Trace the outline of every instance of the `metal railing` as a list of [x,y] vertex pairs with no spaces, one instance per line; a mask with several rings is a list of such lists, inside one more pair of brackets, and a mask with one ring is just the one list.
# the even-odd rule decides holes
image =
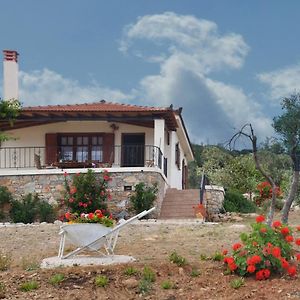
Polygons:
[[71,168],[104,167],[157,167],[161,169],[166,166],[166,162],[161,151],[158,147],[151,145],[124,145],[115,147],[98,146],[93,148],[93,146],[81,147],[70,146],[69,148],[63,147],[40,147],[36,146],[32,147],[0,147],[0,169],[11,168],[19,169],[26,168],[41,168],[48,167]]

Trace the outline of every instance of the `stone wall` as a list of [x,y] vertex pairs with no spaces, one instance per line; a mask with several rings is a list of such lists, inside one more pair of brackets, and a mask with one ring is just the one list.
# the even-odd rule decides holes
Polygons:
[[215,215],[215,214],[219,214],[223,207],[224,197],[224,192],[225,194],[223,187],[213,186],[209,185],[205,187],[205,200],[206,210],[209,217]]
[[[129,205],[129,196],[133,193],[135,184],[140,182],[144,182],[149,185],[153,185],[157,181],[159,193],[155,204],[157,209],[152,217],[159,215],[161,205],[167,185],[162,175],[158,172],[138,171],[140,172],[119,172],[111,173],[112,181],[109,182],[109,187],[112,192],[112,200],[109,201],[108,205],[110,209],[116,214],[126,210]],[[41,199],[49,203],[53,204],[57,203],[62,197],[62,193],[64,190],[64,174],[37,174],[35,175],[12,175],[0,176],[0,185],[5,186],[12,192],[15,198],[21,198],[24,194],[31,193],[38,193]],[[100,173],[97,173],[100,177]]]

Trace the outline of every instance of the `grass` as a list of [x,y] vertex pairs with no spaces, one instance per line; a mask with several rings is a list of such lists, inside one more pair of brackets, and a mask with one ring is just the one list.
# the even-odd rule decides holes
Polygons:
[[200,254],[200,260],[202,261],[206,261],[210,259],[209,256],[208,256],[204,254]]
[[2,295],[3,296],[4,296],[6,289],[4,283],[0,282],[0,299]]
[[224,257],[222,253],[218,252],[215,252],[211,258],[213,261],[222,261]]
[[200,274],[201,276],[201,274],[200,270],[196,269],[193,268],[190,275],[192,277],[198,277]]
[[152,287],[152,283],[147,280],[143,279],[141,279],[138,286],[138,289],[140,293],[144,294],[148,293],[151,289]]
[[138,270],[133,267],[129,267],[124,270],[124,275],[131,276],[137,275],[139,272]]
[[5,271],[9,269],[11,264],[12,258],[11,260],[11,255],[3,252],[0,252],[0,271]]
[[22,261],[22,266],[23,270],[28,271],[32,271],[36,270],[40,268],[40,266],[39,262],[35,259],[29,258],[31,259],[25,258],[23,256]]
[[170,261],[180,267],[185,265],[187,264],[187,260],[185,258],[178,254],[176,253],[178,252],[174,251],[170,254],[169,259]]
[[142,279],[143,279],[149,282],[155,282],[156,278],[155,272],[149,267],[147,266],[145,266],[143,270]]
[[38,289],[38,287],[39,287],[37,282],[35,281],[27,281],[29,282],[25,282],[20,285],[20,289],[21,291],[28,292],[32,290]]
[[244,278],[237,278],[239,279],[235,279],[230,282],[230,286],[235,289],[239,289],[240,287],[244,285]]
[[162,289],[171,289],[173,286],[172,282],[168,281],[170,280],[166,280],[162,282],[161,285]]
[[53,285],[57,285],[61,283],[65,278],[63,274],[61,274],[57,273],[59,274],[55,274],[49,279],[49,283]]
[[95,281],[95,285],[98,287],[103,287],[107,286],[108,282],[109,284],[109,278],[108,280],[107,276],[103,275],[98,275],[97,277],[96,275]]

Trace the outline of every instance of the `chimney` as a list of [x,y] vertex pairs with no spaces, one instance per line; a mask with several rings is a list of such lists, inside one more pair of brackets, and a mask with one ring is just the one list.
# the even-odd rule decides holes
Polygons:
[[18,55],[17,51],[11,50],[3,50],[4,59],[3,62],[3,99],[6,100],[15,99],[19,99],[18,78]]

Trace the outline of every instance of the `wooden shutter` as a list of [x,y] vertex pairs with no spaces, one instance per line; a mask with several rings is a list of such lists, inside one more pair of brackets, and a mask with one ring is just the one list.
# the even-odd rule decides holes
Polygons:
[[45,158],[45,163],[48,165],[50,165],[57,162],[58,160],[58,138],[56,133],[47,133],[45,136],[46,153]]
[[114,161],[114,134],[112,133],[105,133],[103,139],[103,162],[112,164]]

